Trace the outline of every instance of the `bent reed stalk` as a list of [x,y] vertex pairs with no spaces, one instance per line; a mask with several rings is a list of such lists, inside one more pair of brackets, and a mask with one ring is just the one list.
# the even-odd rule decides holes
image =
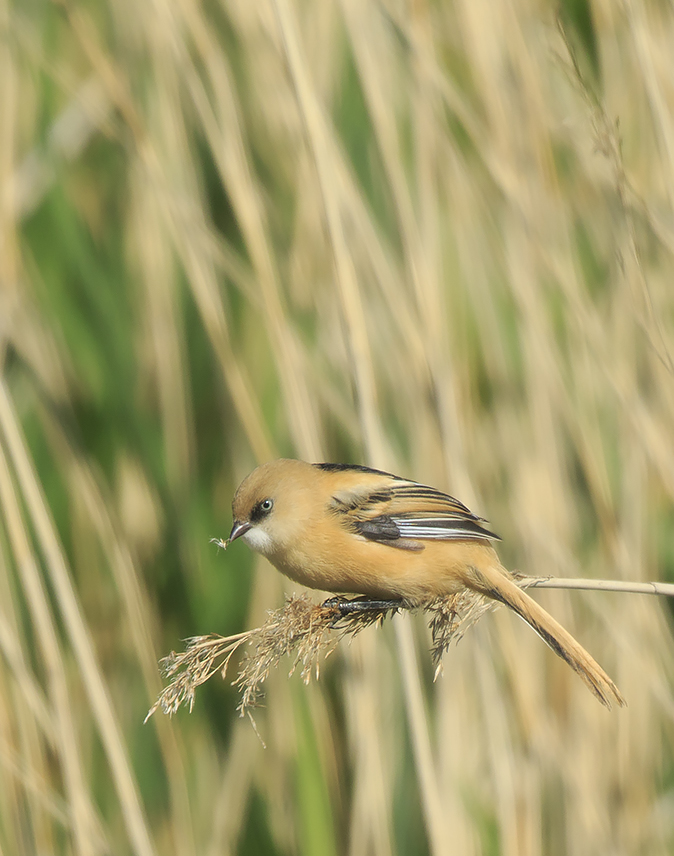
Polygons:
[[559,578],[551,577],[523,577],[517,574],[517,583],[524,588],[534,587],[541,588],[576,590],[603,591],[623,593],[658,595],[663,596],[674,597],[674,584],[659,582],[642,582],[590,579]]
[[[293,657],[289,677],[299,668],[305,685],[320,675],[320,660],[328,657],[343,637],[351,636],[401,610],[419,610],[403,601],[373,601],[363,598],[350,599],[333,597],[318,605],[305,595],[287,597],[284,607],[269,612],[267,620],[260,627],[227,637],[211,634],[187,639],[185,651],[178,654],[172,652],[159,661],[163,677],[171,679],[146,715],[146,723],[158,708],[172,716],[185,702],[192,711],[196,688],[219,672],[225,680],[231,659],[238,650],[245,647],[233,685],[241,691],[241,699],[237,708],[242,716],[259,702],[262,684],[285,655]],[[438,598],[420,608],[428,614],[432,640],[431,653],[435,680],[442,671],[442,657],[452,643],[458,643],[467,630],[499,603],[467,589],[455,595]],[[674,584],[655,582],[644,583],[607,580],[537,577],[515,574],[515,580],[520,587],[571,589],[674,596]]]

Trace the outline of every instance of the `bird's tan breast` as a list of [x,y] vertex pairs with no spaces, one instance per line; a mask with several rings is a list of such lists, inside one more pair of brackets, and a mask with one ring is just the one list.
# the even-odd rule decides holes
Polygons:
[[465,585],[466,574],[468,566],[498,563],[492,547],[485,541],[419,541],[422,550],[403,550],[384,543],[370,541],[352,534],[332,518],[328,517],[308,528],[309,534],[281,554],[269,556],[270,561],[285,575],[306,586],[331,592],[361,594],[378,598],[396,599],[401,598],[416,602],[421,602],[440,595],[454,593]]

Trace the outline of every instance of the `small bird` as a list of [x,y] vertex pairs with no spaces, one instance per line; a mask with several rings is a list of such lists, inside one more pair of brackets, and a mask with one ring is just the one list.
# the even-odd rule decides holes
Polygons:
[[613,681],[573,637],[516,583],[500,561],[490,542],[501,539],[486,527],[487,521],[473,514],[464,504],[437,489],[365,466],[280,459],[260,466],[244,479],[233,498],[233,525],[228,543],[241,537],[249,547],[265,556],[282,574],[308,587],[338,593],[354,593],[378,599],[402,601],[411,606],[421,606],[440,596],[453,595],[466,588],[507,605],[539,634],[552,650],[568,663],[608,709],[614,700],[621,706],[626,703]]

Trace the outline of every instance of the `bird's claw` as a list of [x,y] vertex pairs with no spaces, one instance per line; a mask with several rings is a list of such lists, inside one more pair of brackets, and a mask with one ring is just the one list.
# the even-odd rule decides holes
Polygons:
[[340,611],[340,618],[354,613],[375,612],[385,612],[389,610],[397,611],[402,605],[402,601],[398,600],[372,600],[365,597],[353,599],[346,599],[336,596],[323,602],[323,606],[327,608],[334,608]]

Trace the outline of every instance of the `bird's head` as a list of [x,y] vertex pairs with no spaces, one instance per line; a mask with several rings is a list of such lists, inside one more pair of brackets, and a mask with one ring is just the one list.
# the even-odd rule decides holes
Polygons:
[[229,542],[241,537],[250,548],[266,556],[272,556],[281,552],[298,537],[298,532],[311,514],[313,489],[315,485],[316,471],[310,464],[298,460],[281,459],[260,466],[247,476],[237,490],[232,503],[233,523]]

